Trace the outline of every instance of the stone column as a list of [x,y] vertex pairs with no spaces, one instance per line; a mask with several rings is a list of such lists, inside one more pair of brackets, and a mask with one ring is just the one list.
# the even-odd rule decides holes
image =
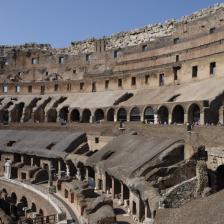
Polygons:
[[87,166],[85,169],[85,178],[88,183],[89,180],[89,171]]
[[33,157],[29,158],[31,159],[31,166],[34,166],[34,158]]
[[184,123],[185,125],[188,121],[188,114],[186,112],[184,115]]
[[73,111],[69,111],[67,117],[67,123],[71,123],[71,112]]
[[200,125],[205,125],[204,111],[204,109],[200,114]]
[[173,114],[169,113],[168,118],[168,124],[172,124],[172,115]]
[[61,179],[61,161],[59,159],[58,164],[58,179]]
[[223,125],[224,123],[224,110],[223,105],[219,110],[219,123]]
[[115,181],[113,177],[112,178],[112,199],[115,199]]
[[148,217],[150,213],[149,210],[148,202],[146,201],[144,201],[145,211],[145,220],[149,218],[151,217]]
[[94,116],[91,115],[90,118],[89,123],[94,123]]
[[121,197],[119,203],[121,205],[125,204],[124,203],[124,186],[122,182],[120,182],[121,186]]
[[77,171],[76,178],[79,180],[81,180],[81,172],[80,168],[77,167]]
[[12,117],[11,112],[10,110],[9,115],[8,123],[11,123]]
[[21,163],[24,163],[24,155],[21,155]]
[[117,122],[117,115],[115,110],[114,115],[114,122]]
[[70,169],[68,164],[66,162],[66,176],[69,177],[70,177]]
[[107,191],[107,185],[106,178],[106,174],[103,174],[102,177],[102,186],[103,184],[102,189],[105,194]]
[[50,161],[50,164],[48,172],[49,174],[49,184],[48,182],[49,186],[50,188],[51,186],[52,188],[53,184],[52,172],[53,168],[52,161]]
[[11,163],[13,163],[9,160],[8,159],[5,163],[5,168],[4,177],[7,179],[11,179]]
[[154,114],[154,124],[158,124],[158,114]]

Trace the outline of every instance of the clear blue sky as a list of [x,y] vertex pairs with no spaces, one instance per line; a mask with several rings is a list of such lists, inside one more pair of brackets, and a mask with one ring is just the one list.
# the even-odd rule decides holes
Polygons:
[[219,0],[130,0],[0,0],[0,44],[21,44],[30,42],[43,43],[49,43],[56,47],[65,47],[69,45],[71,41],[84,39],[94,37],[98,37],[143,26],[149,24],[161,22],[171,18],[178,18],[190,14],[195,11],[209,6],[215,4]]

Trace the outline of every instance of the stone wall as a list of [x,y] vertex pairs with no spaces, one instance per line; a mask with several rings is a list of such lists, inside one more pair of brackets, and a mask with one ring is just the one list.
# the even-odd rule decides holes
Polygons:
[[181,206],[186,203],[186,202],[191,200],[194,196],[198,180],[197,177],[195,177],[183,182],[169,189],[162,197],[160,204],[161,207],[170,208],[177,208]]

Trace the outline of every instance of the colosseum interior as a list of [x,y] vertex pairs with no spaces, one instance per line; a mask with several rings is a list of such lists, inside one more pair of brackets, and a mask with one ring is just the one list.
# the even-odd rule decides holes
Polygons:
[[0,223],[42,224],[49,223],[110,224],[116,223],[125,224],[201,224],[224,223],[224,207],[222,201],[224,197],[224,61],[224,4],[218,4],[177,20],[171,20],[161,24],[150,25],[127,32],[123,32],[99,39],[91,39],[72,43],[68,48],[56,49],[47,44],[25,44],[21,46],[0,46]]

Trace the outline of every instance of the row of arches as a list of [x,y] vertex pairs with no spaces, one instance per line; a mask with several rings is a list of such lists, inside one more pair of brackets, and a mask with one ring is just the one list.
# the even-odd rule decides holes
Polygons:
[[[126,109],[122,107],[115,111],[115,108],[110,108],[106,113],[103,109],[98,109],[92,114],[91,110],[85,109],[81,112],[77,109],[73,109],[70,114],[68,106],[62,108],[59,112],[59,119],[64,120],[64,121],[89,123],[93,116],[95,122],[99,122],[100,120],[113,121],[141,121],[143,120],[153,124],[157,118],[157,123],[166,124],[170,122],[174,123],[181,124],[185,122],[185,111],[182,105],[176,105],[173,109],[171,115],[171,120],[169,120],[170,115],[169,110],[166,106],[162,106],[156,111],[153,107],[149,106],[145,108],[142,115],[139,107],[133,107],[130,112]],[[201,111],[199,106],[196,104],[192,104],[189,108],[187,113],[188,117],[188,123],[198,123],[200,120],[200,115]],[[57,122],[57,113],[56,109],[52,109],[48,111],[48,122]]]
[[[118,109],[110,108],[106,112],[102,109],[98,109],[93,112],[89,109],[85,109],[81,111],[78,109],[73,109],[71,112],[69,106],[65,106],[61,108],[58,113],[57,108],[52,108],[48,110],[47,114],[47,122],[56,122],[61,120],[67,122],[78,122],[89,123],[93,121],[98,122],[102,120],[111,121],[133,121],[146,121],[149,123],[159,123],[163,124],[174,123],[181,124],[187,121],[190,123],[200,123],[201,108],[195,103],[191,105],[190,104],[187,113],[182,105],[176,105],[170,112],[167,106],[162,106],[157,110],[150,106],[146,107],[142,113],[140,108],[136,106],[129,111],[122,107]],[[1,122],[9,122],[11,117],[11,122],[21,122],[23,114],[25,104],[20,102],[10,114],[8,110],[0,110],[0,118]],[[187,120],[185,120],[185,114],[187,114]],[[40,110],[39,112],[45,113],[44,111]],[[45,117],[44,113],[41,117]]]
[[0,205],[1,209],[3,209],[7,215],[8,215],[15,218],[15,220],[17,220],[25,215],[25,208],[30,211],[28,212],[31,213],[39,214],[41,216],[45,215],[44,214],[43,210],[41,209],[38,210],[36,205],[33,201],[32,204],[29,204],[27,199],[26,196],[23,196],[19,199],[16,193],[14,192],[11,193],[11,194],[7,192],[6,188],[2,189],[1,194],[0,201],[1,201]]
[[[158,123],[165,124],[165,123],[169,124],[169,111],[167,107],[165,106],[161,106],[156,113],[152,107],[146,107],[143,114],[143,120],[146,120],[147,122],[154,123],[156,118],[158,119]],[[173,108],[172,113],[172,118],[171,122],[174,123],[181,124],[185,122],[184,116],[185,114],[184,109],[181,105],[177,105]],[[189,107],[188,114],[188,122],[191,123],[198,123],[200,120],[200,108],[197,104],[193,104]],[[130,112],[130,121],[141,121],[141,113],[139,108],[138,107],[134,107]],[[117,121],[127,121],[128,116],[128,112],[124,108],[120,108],[117,113]]]

